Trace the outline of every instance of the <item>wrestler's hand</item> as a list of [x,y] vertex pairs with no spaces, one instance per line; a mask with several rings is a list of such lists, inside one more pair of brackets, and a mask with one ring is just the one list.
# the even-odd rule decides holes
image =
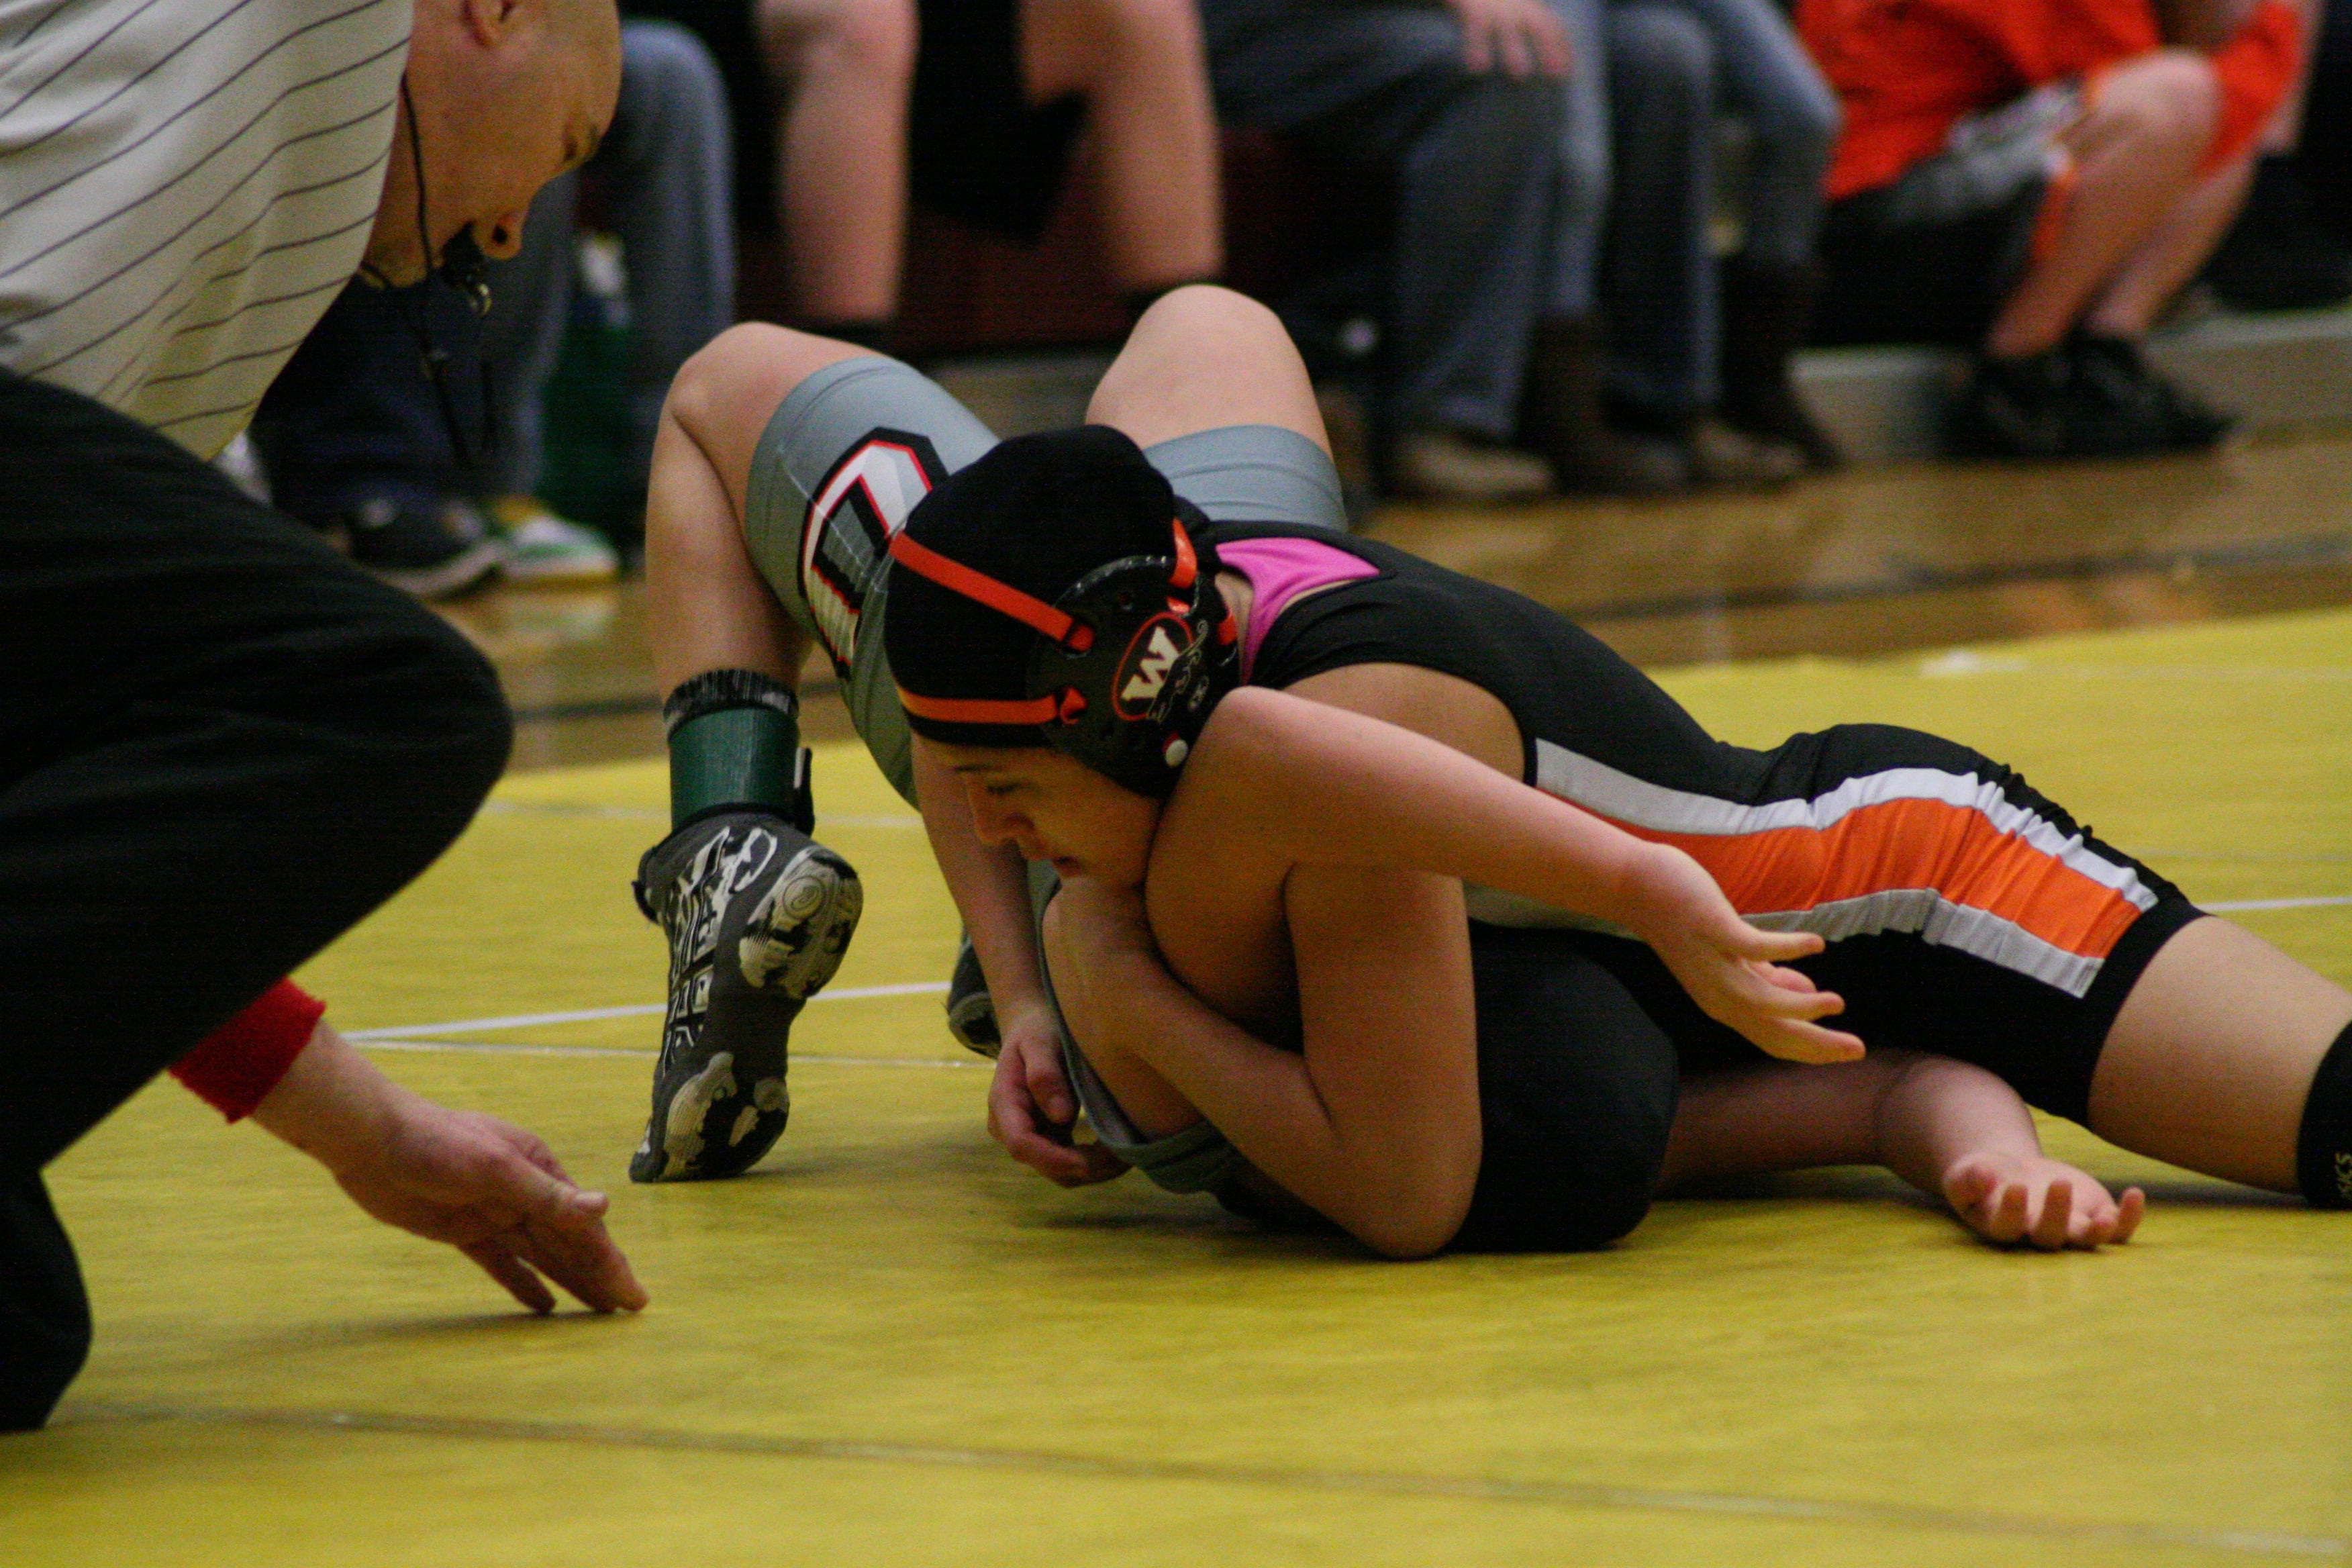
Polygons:
[[1668,846],[1654,845],[1638,863],[1625,907],[1633,912],[1632,924],[1704,1011],[1775,1058],[1815,1064],[1857,1059],[1864,1054],[1864,1043],[1853,1034],[1825,1028],[1813,1021],[1843,1011],[1842,997],[1819,990],[1809,977],[1785,964],[1821,951],[1823,940],[1814,933],[1769,933],[1742,921],[1706,868],[1687,855]]
[[2075,1167],[2042,1155],[2022,1155],[2007,1152],[1978,1152],[1956,1160],[1945,1173],[1942,1184],[1946,1198],[1964,1224],[1990,1241],[2042,1250],[2084,1249],[2126,1242],[2136,1231],[2145,1214],[2145,1194],[2137,1187],[2126,1189],[2118,1202],[2099,1181]]
[[1076,1187],[1110,1180],[1127,1170],[1125,1163],[1098,1143],[1076,1143],[1072,1135],[1079,1107],[1063,1069],[1059,1034],[1049,1009],[1040,1002],[1012,1019],[999,1017],[1003,1041],[989,1094],[989,1130],[1013,1158],[1060,1186]]
[[393,1083],[324,1023],[253,1119],[324,1163],[349,1196],[372,1217],[463,1251],[528,1309],[544,1314],[556,1306],[550,1279],[597,1311],[641,1310],[648,1298],[604,1226],[608,1199],[575,1186],[540,1138],[493,1117],[440,1106]]
[[1567,33],[1557,14],[1541,0],[1446,0],[1464,29],[1464,63],[1469,71],[1483,74],[1498,68],[1513,79],[1538,74],[1557,78],[1566,75],[1572,57]]

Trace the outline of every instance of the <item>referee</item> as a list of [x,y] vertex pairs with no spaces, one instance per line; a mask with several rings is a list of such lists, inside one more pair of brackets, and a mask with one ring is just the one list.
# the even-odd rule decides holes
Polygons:
[[390,286],[417,283],[452,253],[512,254],[533,192],[593,151],[614,107],[620,63],[613,0],[0,0],[0,1429],[38,1426],[84,1360],[91,1326],[78,1267],[39,1178],[45,1165],[150,1079],[174,1063],[199,1094],[315,1153],[368,1213],[458,1247],[531,1307],[553,1305],[541,1272],[598,1309],[638,1307],[645,1298],[603,1227],[604,1199],[572,1186],[537,1139],[489,1118],[439,1108],[390,1084],[282,977],[419,873],[463,827],[505,762],[510,724],[491,670],[443,623],[231,487],[205,463],[244,426],[273,375],[355,270]]

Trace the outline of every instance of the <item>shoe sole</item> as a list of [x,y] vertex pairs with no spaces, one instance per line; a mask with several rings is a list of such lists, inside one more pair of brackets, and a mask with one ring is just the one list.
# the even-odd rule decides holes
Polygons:
[[[740,1081],[732,1052],[718,1051],[677,1088],[656,1112],[628,1173],[633,1182],[646,1184],[725,1179],[743,1173],[764,1156],[785,1128],[791,1105],[781,1058],[774,1071],[747,1087]],[[811,843],[801,848],[754,909],[733,955],[744,980],[757,991],[803,1005],[834,978],[862,915],[863,888],[853,868],[833,851]]]
[[390,569],[370,565],[366,568],[383,582],[421,599],[436,599],[454,595],[477,584],[501,565],[502,552],[494,542],[478,543],[436,567],[417,570]]

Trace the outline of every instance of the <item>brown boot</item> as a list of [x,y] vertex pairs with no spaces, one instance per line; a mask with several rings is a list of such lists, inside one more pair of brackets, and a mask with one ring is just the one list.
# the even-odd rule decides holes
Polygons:
[[1528,365],[1523,422],[1530,444],[1549,457],[1561,489],[1635,496],[1669,494],[1688,489],[1696,482],[1685,447],[1670,439],[1621,431],[1608,423],[1601,400],[1602,343],[1598,323],[1591,318],[1558,318],[1542,320],[1536,326]]
[[1815,472],[1841,467],[1843,457],[1832,438],[1811,418],[1789,378],[1789,357],[1804,343],[1821,279],[1819,267],[1775,268],[1736,257],[1725,263],[1722,274],[1721,420],[1737,431],[1759,440],[1796,447]]

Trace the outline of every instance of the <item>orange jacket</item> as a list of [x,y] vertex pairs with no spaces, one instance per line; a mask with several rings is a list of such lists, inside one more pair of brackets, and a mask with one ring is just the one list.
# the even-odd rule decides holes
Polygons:
[[[2095,77],[2101,69],[2160,47],[2163,41],[2150,0],[1800,0],[1798,30],[1843,103],[1844,124],[1826,184],[1833,200],[1890,183],[1916,162],[1941,150],[1954,122],[2055,80]],[[2301,18],[2279,0],[2263,0],[2234,36],[2210,55],[2221,89],[2221,114],[2206,167],[2227,162],[2252,142],[2294,79],[2300,62]]]

